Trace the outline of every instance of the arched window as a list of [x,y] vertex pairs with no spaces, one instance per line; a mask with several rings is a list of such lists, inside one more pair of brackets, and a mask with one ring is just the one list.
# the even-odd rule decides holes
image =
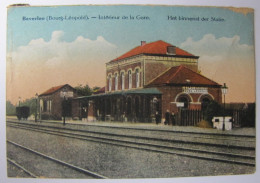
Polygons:
[[131,89],[132,87],[132,73],[130,69],[128,72],[128,83],[129,81],[128,85],[129,83],[128,88]]
[[115,90],[118,90],[118,74],[116,72],[115,77]]
[[108,90],[111,91],[112,89],[112,78],[110,74],[108,78],[108,83],[109,85]]
[[125,88],[125,77],[123,71],[121,74],[121,89],[124,90]]
[[201,104],[201,110],[206,110],[209,103],[210,103],[210,99],[206,97],[202,99]]
[[189,101],[189,97],[186,95],[182,95],[178,97],[178,102],[183,103],[184,103],[183,109],[184,108],[185,109],[188,109],[190,100]]
[[210,95],[204,95],[200,98],[201,106],[201,110],[206,110],[208,105],[209,105],[210,101],[214,100],[213,99]]
[[140,87],[140,76],[139,69],[136,69],[136,88]]

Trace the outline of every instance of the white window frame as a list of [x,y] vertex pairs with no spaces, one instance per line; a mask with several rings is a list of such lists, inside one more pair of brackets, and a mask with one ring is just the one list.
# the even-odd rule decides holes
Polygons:
[[108,86],[109,84],[108,89],[110,91],[112,91],[112,78],[110,74],[108,77]]
[[119,74],[115,73],[115,90],[118,90],[118,75]]
[[132,71],[130,70],[128,70],[128,88],[131,89],[132,87]]
[[124,90],[125,88],[125,73],[123,71],[121,74],[121,89]]
[[140,87],[140,74],[139,69],[136,69],[136,88]]

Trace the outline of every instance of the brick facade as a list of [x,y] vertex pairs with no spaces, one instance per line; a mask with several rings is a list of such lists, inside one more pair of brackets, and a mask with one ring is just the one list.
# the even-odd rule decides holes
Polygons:
[[[93,115],[93,119],[101,119],[106,120],[106,118],[113,120],[121,120],[151,122],[155,120],[155,113],[160,113],[162,119],[167,110],[176,113],[180,108],[193,109],[200,109],[206,105],[211,100],[215,100],[221,104],[221,85],[203,76],[198,73],[198,56],[193,55],[179,48],[162,41],[157,41],[149,44],[144,43],[110,62],[106,63],[106,80],[105,93],[88,97],[83,100],[90,105],[95,104],[89,110],[88,114]],[[122,83],[124,83],[124,87],[122,89]],[[186,88],[191,88],[190,90]]]
[[[198,69],[198,63],[197,59],[179,58],[174,58],[171,56],[167,57],[155,56],[140,56],[131,59],[127,59],[120,61],[115,62],[117,63],[108,63],[106,71],[106,91],[108,92],[115,91],[115,79],[116,73],[118,78],[118,90],[122,90],[121,83],[122,85],[121,73],[124,73],[125,89],[129,89],[129,79],[128,71],[131,70],[132,76],[132,89],[136,89],[136,69],[139,69],[139,78],[140,82],[139,87],[143,87],[144,86],[159,75],[164,72],[171,67],[176,66],[183,65],[192,70],[196,72]],[[109,81],[110,77],[112,86],[111,87],[111,91],[109,91]]]
[[[79,112],[78,107],[79,106],[78,102],[72,102],[71,99],[79,96],[78,95],[77,93],[76,93],[74,88],[73,88],[69,85],[62,85],[56,89],[56,87],[52,87],[54,88],[53,91],[51,87],[50,92],[44,92],[43,94],[39,95],[40,109],[40,118],[43,119],[48,119],[61,120],[62,118],[62,104],[63,100],[67,100],[69,100],[71,111],[70,117],[77,117]],[[65,99],[64,98],[62,92],[65,91],[68,93],[73,94],[72,96],[65,97]]]
[[188,98],[189,102],[188,109],[190,109],[195,110],[193,109],[201,110],[202,99],[204,98],[208,98],[208,99],[217,101],[217,102],[221,103],[222,99],[221,90],[220,88],[208,88],[208,93],[206,94],[198,93],[197,95],[196,93],[192,94],[184,93],[182,88],[184,87],[182,86],[163,86],[159,87],[156,87],[163,93],[162,98],[162,108],[161,110],[163,117],[167,110],[172,111],[175,113],[179,111],[180,108],[177,107],[176,103],[179,102],[178,100],[180,96],[184,96]]
[[[129,76],[128,72],[131,71],[132,85],[131,89],[138,88],[143,86],[143,74],[142,69],[141,71],[142,66],[141,62],[137,62],[135,63],[128,64],[122,65],[116,65],[113,67],[106,70],[107,75],[106,80],[106,91],[108,92],[115,91],[122,90],[122,74],[124,74],[124,87],[125,89],[129,89]],[[138,68],[139,76],[139,87],[136,87],[136,72]],[[111,90],[112,91],[109,91],[109,81],[111,78],[111,85],[112,83]],[[117,77],[117,83],[118,87],[117,90],[116,89],[116,75]]]

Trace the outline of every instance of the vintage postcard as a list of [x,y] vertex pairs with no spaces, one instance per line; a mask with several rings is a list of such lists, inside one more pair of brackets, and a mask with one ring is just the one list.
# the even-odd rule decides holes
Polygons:
[[6,111],[7,177],[12,178],[57,178],[104,179],[169,178],[253,174],[256,169],[256,132],[255,128],[256,88],[254,32],[254,9],[246,8],[220,7],[127,5],[49,6],[30,6],[25,4],[9,6],[7,18],[6,99]]

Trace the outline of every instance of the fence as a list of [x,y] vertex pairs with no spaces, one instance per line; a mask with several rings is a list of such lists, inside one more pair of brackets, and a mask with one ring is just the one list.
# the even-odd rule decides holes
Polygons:
[[202,120],[204,116],[203,117],[203,112],[200,110],[180,110],[176,115],[176,121],[177,125],[182,126],[196,126],[196,124]]
[[[233,127],[255,127],[255,108],[250,108],[246,109],[230,109],[225,111],[225,116],[231,116],[232,118],[233,123]],[[180,110],[176,115],[176,124],[179,126],[196,126],[200,121],[204,119],[204,116],[203,111],[199,110]],[[224,114],[219,115],[220,116]]]
[[247,109],[241,109],[237,110],[227,110],[226,115],[228,116],[232,116],[233,122],[233,127],[255,127],[255,112]]

